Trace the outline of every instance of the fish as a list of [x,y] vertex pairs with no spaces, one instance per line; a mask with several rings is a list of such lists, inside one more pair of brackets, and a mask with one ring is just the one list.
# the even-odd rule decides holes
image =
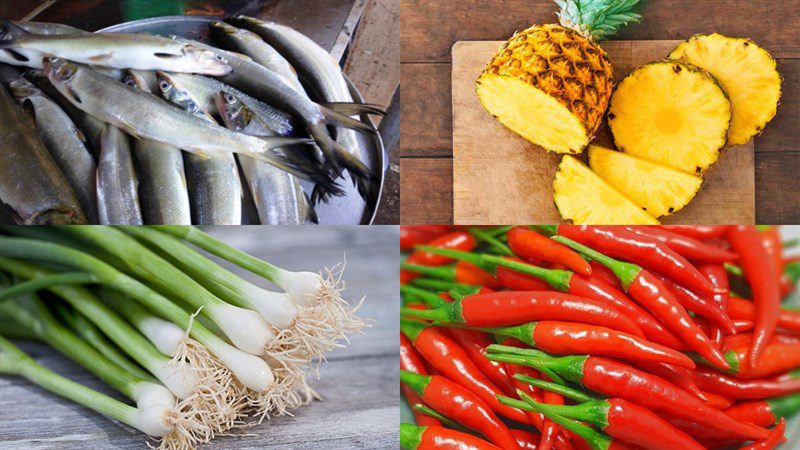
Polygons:
[[[290,174],[278,170],[261,161],[239,154],[239,161],[257,210],[261,223],[271,225],[301,225],[309,221],[318,224],[318,218],[314,209],[302,188],[298,179]],[[241,100],[229,93],[219,92],[217,98],[217,105],[226,126],[232,129],[247,130],[250,122],[256,117]]]
[[31,33],[10,21],[3,19],[0,34],[0,48],[6,49],[22,54],[31,52],[63,58],[78,63],[120,69],[161,70],[179,72],[199,73],[210,75],[224,75],[230,73],[232,69],[221,54],[160,36],[141,34],[103,33],[89,33],[49,35]]
[[[376,128],[322,106],[301,95],[287,84],[282,76],[245,57],[204,44],[194,43],[201,48],[214,49],[223,53],[233,70],[230,74],[219,77],[220,80],[256,98],[290,113],[297,119],[302,121],[306,129],[325,155],[326,161],[338,176],[342,171],[341,165],[336,157],[333,147],[334,141],[327,128],[328,124],[347,127],[370,133],[377,133]],[[177,39],[182,42],[194,42],[189,40]]]
[[[21,50],[0,49],[0,62],[12,65],[29,67],[37,69],[41,69],[42,60],[45,54],[37,51],[20,49]],[[16,24],[28,32],[44,35],[73,34],[88,33],[82,30],[65,25],[52,23],[38,22],[21,22]],[[2,24],[0,24],[0,36],[5,32]]]
[[75,124],[83,133],[86,139],[87,148],[90,150],[95,160],[99,157],[101,136],[106,124],[78,108],[59,92],[50,82],[46,75],[41,70],[33,70],[24,74],[25,78],[30,81],[46,95],[60,106],[64,112],[65,111]]
[[67,179],[77,196],[89,221],[93,223],[97,222],[97,204],[95,180],[96,165],[92,156],[85,146],[85,136],[75,125],[67,114],[52,100],[27,80],[22,77],[11,82],[9,86],[13,95],[21,105],[31,110],[39,137]]
[[241,99],[248,107],[262,118],[263,122],[268,123],[271,131],[270,136],[289,136],[294,134],[294,126],[290,115],[248,95],[218,80],[200,75],[177,73],[168,73],[159,71],[155,73],[159,81],[159,86],[163,95],[172,85],[180,84],[195,100],[199,108],[215,117],[220,117],[216,107],[215,98],[218,92],[223,91],[234,95]]
[[272,149],[297,144],[309,144],[314,141],[302,138],[272,137],[261,139],[233,132],[227,129],[191,115],[162,99],[60,58],[47,57],[45,61],[45,71],[51,83],[71,102],[78,108],[90,114],[99,120],[114,125],[137,139],[144,138],[171,145],[204,156],[231,152],[247,154],[264,160],[280,168],[314,181],[314,177],[299,171]]
[[103,132],[101,140],[101,149],[96,176],[99,223],[103,225],[142,225],[143,221],[138,194],[138,181],[131,153],[129,138],[123,131],[109,123]]
[[38,138],[33,120],[19,108],[5,88],[0,85],[0,200],[18,224],[29,225],[87,224],[87,218],[75,193],[42,142]]
[[[191,197],[193,222],[199,224],[241,225],[242,215],[242,186],[236,161],[232,153],[206,158],[192,154],[186,154],[185,159],[189,182],[189,192]],[[168,76],[158,76],[158,86],[164,98],[197,117],[216,124],[216,120],[199,106],[199,101],[176,80]],[[285,173],[279,169],[269,166],[274,170]]]
[[[139,179],[139,194],[142,216],[144,224],[158,224],[191,225],[192,221],[190,205],[182,152],[177,147],[147,139],[138,139],[133,142],[133,155],[138,167]],[[145,92],[150,92],[147,80],[136,71],[131,71],[125,80],[126,84],[133,86]]]
[[[240,15],[229,19],[228,22],[246,29],[259,37],[271,48],[276,49],[304,82],[307,89],[327,107],[341,113],[355,116],[364,113],[385,115],[385,111],[379,106],[366,104],[354,103],[346,80],[337,62],[331,58],[330,54],[311,39],[289,27],[270,22],[266,22],[250,17]],[[362,162],[367,159],[358,143],[356,135],[351,129],[337,129],[335,149],[343,166],[348,170],[351,179],[358,188],[361,195],[371,204],[377,201],[379,186],[376,175]],[[238,42],[237,47],[254,59],[254,52],[267,52],[266,47],[255,43],[249,35],[236,32],[236,27],[220,27],[220,33],[225,32],[228,42]],[[314,193],[324,200],[330,195],[323,190],[318,190]]]

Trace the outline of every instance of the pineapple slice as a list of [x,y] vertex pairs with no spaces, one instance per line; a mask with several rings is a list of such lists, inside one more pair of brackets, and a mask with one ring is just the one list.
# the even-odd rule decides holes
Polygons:
[[495,55],[476,82],[476,92],[484,108],[506,127],[533,143],[553,152],[566,153],[579,153],[587,146],[600,124],[612,91],[612,68],[606,53],[593,41],[574,30],[553,24],[534,26],[515,35]]
[[616,146],[624,152],[689,173],[701,173],[717,160],[726,142],[731,119],[731,105],[724,91],[714,78],[704,70],[690,64],[678,61],[662,61],[645,65],[635,70],[621,81],[612,95],[608,117],[610,126]]
[[727,145],[732,146],[744,144],[754,136],[759,134],[776,113],[781,93],[781,79],[776,67],[776,63],[766,51],[748,39],[727,37],[716,33],[709,35],[696,35],[676,47],[669,55],[669,59],[680,59],[705,69],[717,79],[724,89],[733,105],[733,115]]
[[577,224],[605,224],[609,225],[658,224],[658,221],[606,182],[582,163],[569,155],[565,155],[557,170],[553,184],[555,205],[563,218]]
[[589,148],[589,163],[592,170],[620,192],[655,217],[669,215],[681,209],[691,201],[700,189],[702,182],[702,178],[620,152],[591,144]]

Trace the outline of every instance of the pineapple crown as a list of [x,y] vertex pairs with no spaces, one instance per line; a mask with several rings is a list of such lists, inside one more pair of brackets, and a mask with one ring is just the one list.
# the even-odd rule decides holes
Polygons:
[[640,0],[553,0],[561,8],[557,15],[562,26],[573,29],[590,39],[597,41],[602,40],[617,33],[618,29],[630,22],[638,22],[641,16],[631,11]]

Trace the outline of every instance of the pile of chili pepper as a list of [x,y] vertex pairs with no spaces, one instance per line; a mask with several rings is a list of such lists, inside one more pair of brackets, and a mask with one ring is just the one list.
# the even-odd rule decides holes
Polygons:
[[785,442],[786,425],[800,409],[800,312],[796,284],[800,275],[800,257],[787,255],[800,239],[800,227],[787,229],[796,236],[784,242],[778,226],[557,226],[454,227],[444,226],[402,227],[400,371],[401,389],[417,423],[401,423],[401,448],[414,450],[467,449],[607,450],[612,449],[773,449]]

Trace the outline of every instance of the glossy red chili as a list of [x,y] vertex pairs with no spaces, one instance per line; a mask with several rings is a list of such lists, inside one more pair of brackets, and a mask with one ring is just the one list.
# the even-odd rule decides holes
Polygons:
[[[430,242],[428,245],[434,247],[454,249],[464,251],[470,251],[474,249],[477,243],[474,237],[469,233],[465,231],[455,231],[439,237]],[[406,259],[405,263],[427,266],[440,266],[453,261],[451,258],[422,251],[415,251]],[[401,284],[404,284],[419,276],[419,274],[401,269]]]
[[629,333],[636,336],[643,336],[641,329],[625,315],[606,302],[589,299],[559,292],[541,291],[501,291],[488,294],[470,295],[436,309],[424,311],[403,310],[404,315],[443,322],[464,324],[473,327],[490,327],[519,325],[539,320],[571,321],[600,326]]
[[493,328],[489,330],[495,333],[515,338],[531,347],[550,353],[564,355],[593,354],[625,359],[662,362],[690,368],[694,366],[694,362],[684,354],[664,346],[647,341],[638,337],[603,327],[577,323],[553,321],[541,321],[513,327]]
[[800,379],[789,376],[743,380],[719,372],[710,368],[697,366],[691,373],[694,382],[704,391],[730,398],[739,399],[761,399],[781,396],[793,393],[800,392]]
[[625,227],[638,234],[656,240],[664,244],[678,254],[689,260],[708,263],[719,263],[736,261],[737,255],[733,253],[715,246],[708,244],[694,238],[679,234],[660,227],[652,226],[633,226]]
[[696,225],[662,225],[661,228],[676,233],[702,240],[715,238],[725,236],[728,230],[729,226],[725,225],[718,226]]
[[417,226],[400,226],[400,247],[401,251],[407,251],[412,250],[414,246],[428,243],[437,238],[449,232],[452,228],[451,226],[443,225],[421,225]]
[[412,342],[418,351],[437,372],[449,378],[468,389],[479,397],[497,413],[509,418],[520,422],[527,423],[527,417],[523,411],[511,408],[502,404],[497,400],[496,396],[503,393],[501,389],[492,383],[471,360],[464,349],[441,329],[437,327],[427,326],[423,323],[401,320],[401,330]]
[[[753,302],[740,298],[732,297],[729,299],[728,312],[731,318],[735,320],[754,320],[756,313],[756,308]],[[796,311],[785,309],[778,310],[777,327],[789,330],[800,331],[800,311]]]
[[[427,375],[427,369],[423,360],[413,347],[411,341],[404,335],[400,333],[400,369],[411,372],[423,375]],[[401,383],[401,390],[408,403],[412,408],[416,423],[423,426],[434,425],[442,425],[439,420],[413,409],[413,405],[423,402],[417,393],[407,385]]]
[[707,402],[708,397],[702,392],[692,380],[689,369],[668,364],[643,361],[631,361],[632,365],[644,371],[659,377],[694,395]]
[[[714,302],[718,305],[721,310],[727,314],[729,298],[729,280],[723,264],[703,264],[697,267],[703,275],[720,291],[724,291],[713,296]],[[711,327],[709,335],[711,339],[718,348],[719,348],[725,335],[722,327],[715,325]]]
[[739,254],[739,261],[752,292],[755,306],[755,321],[754,338],[747,361],[751,366],[755,366],[774,332],[777,326],[778,314],[780,307],[780,293],[777,281],[778,276],[772,260],[763,246],[761,238],[755,226],[732,226],[728,233],[728,239],[732,247]]
[[440,426],[414,426],[409,424],[401,423],[400,428],[400,445],[403,450],[501,450],[500,448],[490,443],[471,434],[464,433]]
[[760,359],[754,367],[743,363],[750,347],[746,345],[736,347],[730,350],[736,354],[736,359],[740,364],[736,371],[736,376],[740,378],[761,378],[778,375],[800,367],[800,345],[796,342],[787,343],[777,342],[774,341],[767,344]]
[[592,268],[592,275],[589,277],[592,279],[600,279],[613,286],[619,290],[623,289],[620,283],[620,281],[616,276],[613,271],[601,264],[593,260],[589,262]]
[[544,291],[553,289],[547,283],[535,277],[517,272],[504,267],[498,267],[496,271],[496,277],[499,285],[505,288],[513,290],[534,291]]
[[531,432],[524,430],[516,429],[512,429],[511,432],[515,437],[520,448],[524,450],[538,450],[541,437],[539,434]]
[[800,394],[792,394],[786,396],[763,400],[750,401],[737,404],[726,409],[725,413],[739,421],[752,423],[759,426],[766,427],[771,426],[776,423],[782,417],[789,417],[800,411]]
[[781,418],[767,439],[742,447],[740,450],[771,450],[776,448],[780,443],[786,442],[786,438],[784,437],[785,429],[785,419]]
[[442,376],[424,376],[405,371],[400,371],[400,380],[414,389],[427,405],[444,416],[457,422],[470,429],[479,431],[491,442],[504,449],[518,449],[516,440],[508,428],[478,396],[456,383]]
[[504,364],[499,363],[490,360],[485,357],[487,347],[494,343],[485,332],[473,330],[454,328],[448,328],[446,333],[464,349],[470,359],[489,380],[503,392],[508,395],[514,392],[514,388],[509,379],[509,375]]
[[716,289],[695,267],[684,258],[660,242],[644,236],[639,235],[623,227],[603,226],[593,226],[559,225],[557,234],[587,246],[611,257],[623,259],[630,262],[658,272],[683,285],[701,293],[714,294]]
[[713,298],[703,297],[688,289],[673,282],[667,278],[656,275],[659,279],[675,298],[684,308],[710,320],[712,322],[723,329],[726,334],[735,334],[736,332],[733,320],[728,316],[727,311],[722,308]]
[[507,232],[509,246],[513,252],[522,258],[532,258],[538,261],[542,261],[559,264],[577,273],[584,275],[590,275],[592,271],[590,264],[577,253],[571,249],[544,236],[530,229],[518,225]]

